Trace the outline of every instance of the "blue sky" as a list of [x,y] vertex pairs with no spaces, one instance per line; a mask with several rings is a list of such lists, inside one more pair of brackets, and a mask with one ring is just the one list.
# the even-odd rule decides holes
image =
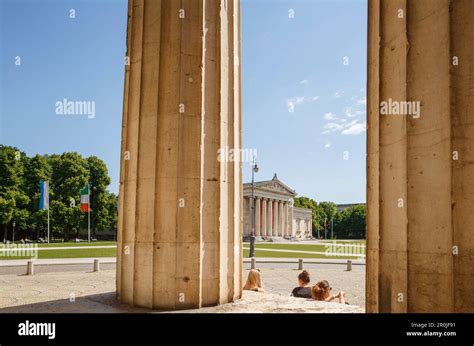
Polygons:
[[[257,150],[260,169],[256,180],[271,179],[274,173],[285,183],[301,194],[320,201],[331,200],[340,203],[365,202],[365,105],[366,71],[366,0],[242,0],[243,147]],[[107,163],[112,180],[111,191],[118,192],[121,118],[122,109],[127,1],[123,0],[1,0],[0,5],[0,79],[0,143],[19,147],[29,155],[75,151],[85,156],[97,155]],[[96,104],[96,116],[91,120],[85,116],[60,116],[55,113],[55,103],[65,98],[71,100],[93,100]],[[244,177],[247,182],[250,176],[250,163],[245,163]],[[70,9],[75,9],[75,18],[70,18]],[[15,65],[16,56],[21,58],[21,65]]]

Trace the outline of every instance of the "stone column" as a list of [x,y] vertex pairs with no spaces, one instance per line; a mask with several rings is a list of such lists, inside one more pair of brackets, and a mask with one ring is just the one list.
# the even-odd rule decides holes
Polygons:
[[267,202],[267,236],[271,237],[272,235],[273,237],[272,226],[272,203],[271,199],[268,199]]
[[283,202],[281,201],[278,202],[279,216],[278,220],[280,236],[284,237],[283,219]]
[[245,236],[250,234],[249,230],[250,226],[249,217],[247,216],[251,215],[248,213],[249,207],[249,201],[248,197],[244,197],[243,200],[243,206],[244,216],[243,221],[244,219],[243,229],[243,233]]
[[280,231],[279,218],[280,213],[279,212],[279,202],[280,201],[276,200],[274,202],[274,224],[275,236],[279,236],[281,235]]
[[294,211],[293,201],[290,201],[289,204],[289,217],[288,215],[289,223],[289,229],[288,231],[289,235],[293,237],[294,236],[294,232],[293,225],[294,225],[293,218],[293,209]]
[[282,223],[283,231],[283,236],[286,236],[287,234],[287,228],[288,210],[287,208],[288,202],[284,201],[283,204],[283,219]]
[[219,148],[241,148],[240,75],[240,24],[239,1],[191,0],[130,0],[128,8],[127,54],[130,58],[130,65],[126,67],[122,135],[117,258],[117,296],[121,302],[142,307],[170,310],[196,308],[229,302],[241,296],[242,196],[241,163],[218,158]]
[[[474,2],[467,0],[410,1],[402,0],[388,1],[370,0],[369,4],[368,39],[368,85],[367,200],[368,204],[367,227],[367,257],[366,312],[463,312],[474,311],[474,241],[474,215],[471,210],[474,203],[474,163],[472,113],[466,110],[473,108],[472,93],[474,86],[474,47],[465,43],[474,40]],[[414,102],[420,105],[420,112],[403,115],[382,114],[382,101],[386,106],[389,100]]]
[[255,200],[255,224],[254,222],[255,230],[255,236],[260,236],[260,213],[261,205],[260,201],[261,201],[260,197],[256,197]]
[[264,198],[262,198],[262,223],[261,232],[261,236],[266,236],[267,234],[267,214],[266,210],[267,200]]

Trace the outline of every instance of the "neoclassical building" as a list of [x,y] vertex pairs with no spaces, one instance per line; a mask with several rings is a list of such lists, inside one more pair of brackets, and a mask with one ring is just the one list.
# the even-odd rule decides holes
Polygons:
[[295,191],[280,181],[275,174],[272,180],[262,181],[254,183],[254,191],[255,209],[253,213],[251,200],[252,196],[252,183],[247,183],[243,185],[244,209],[243,224],[243,231],[244,237],[248,237],[251,233],[251,215],[253,214],[255,231],[256,240],[274,240],[279,238],[294,239],[307,239],[311,238],[312,232],[312,209],[294,207],[293,202],[293,198],[297,195]]

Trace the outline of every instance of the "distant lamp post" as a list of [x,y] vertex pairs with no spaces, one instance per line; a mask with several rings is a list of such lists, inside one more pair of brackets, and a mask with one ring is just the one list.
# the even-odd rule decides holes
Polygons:
[[250,246],[249,257],[251,258],[255,257],[255,210],[254,189],[254,177],[255,173],[258,173],[259,168],[256,161],[255,157],[254,156],[254,161],[252,167],[252,181],[251,200],[252,206],[251,211],[252,209],[251,220],[251,227],[250,242]]
[[12,224],[13,229],[13,233],[12,238],[13,244],[15,241],[15,226],[16,224],[14,220]]

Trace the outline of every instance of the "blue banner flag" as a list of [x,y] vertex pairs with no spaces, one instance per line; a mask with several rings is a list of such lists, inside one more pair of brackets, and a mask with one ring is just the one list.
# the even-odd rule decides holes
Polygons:
[[42,210],[49,210],[49,183],[50,182],[41,180],[40,183],[40,196],[39,209]]

